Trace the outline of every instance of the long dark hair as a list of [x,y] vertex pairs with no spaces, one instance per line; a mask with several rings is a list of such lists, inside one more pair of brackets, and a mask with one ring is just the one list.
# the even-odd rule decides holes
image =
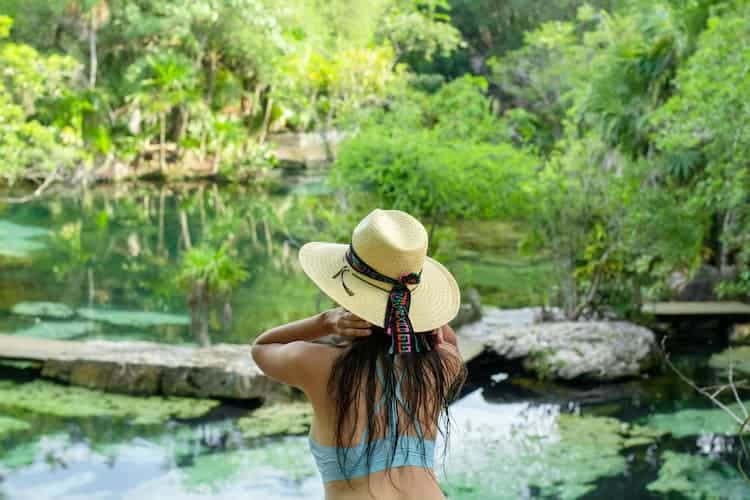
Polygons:
[[[466,378],[466,370],[460,359],[449,355],[441,354],[441,350],[436,348],[436,336],[431,333],[416,334],[419,344],[419,352],[396,355],[387,353],[392,341],[381,327],[373,327],[371,336],[353,339],[351,344],[334,363],[328,383],[329,392],[334,395],[336,414],[336,440],[338,465],[349,482],[349,477],[345,465],[348,452],[357,439],[357,420],[360,413],[360,400],[363,393],[367,418],[367,435],[364,458],[369,470],[375,441],[384,437],[389,430],[394,439],[385,465],[389,475],[395,455],[398,442],[403,432],[416,432],[415,422],[419,422],[423,432],[428,432],[434,422],[440,435],[447,442],[450,424],[449,404],[457,398]],[[400,405],[394,422],[389,409],[397,400],[397,384],[402,375],[401,392],[407,407]],[[381,397],[385,401],[380,412],[375,416],[375,406]],[[377,374],[378,363],[385,382],[380,384]],[[399,422],[401,412],[406,415],[406,422]],[[424,443],[420,441],[422,448],[424,454]],[[378,395],[378,385],[382,386]]]

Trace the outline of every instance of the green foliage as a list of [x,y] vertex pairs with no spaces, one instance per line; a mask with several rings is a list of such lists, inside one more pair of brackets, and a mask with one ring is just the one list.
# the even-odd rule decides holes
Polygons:
[[[0,10],[20,18],[16,41],[5,44],[0,63],[15,70],[6,74],[5,91],[0,92],[0,123],[12,123],[15,127],[4,131],[0,152],[9,159],[6,178],[43,176],[58,165],[69,165],[80,156],[96,164],[114,159],[151,164],[157,156],[162,175],[182,175],[180,168],[170,174],[168,164],[182,163],[189,174],[191,169],[241,181],[267,168],[265,142],[269,133],[286,129],[321,129],[345,125],[347,114],[381,104],[388,89],[405,80],[406,67],[396,62],[404,55],[428,60],[434,53],[448,54],[460,44],[460,36],[446,13],[450,6],[443,0],[389,0],[344,2],[257,0],[180,1],[148,0],[137,2],[90,1],[54,2],[3,0]],[[0,37],[9,35],[10,18],[1,18]],[[40,65],[36,49],[51,53]],[[37,88],[42,83],[55,92],[53,96]],[[88,78],[70,79],[83,68]]]
[[503,124],[494,117],[482,93],[486,84],[483,80],[466,77],[445,86],[438,93],[428,96],[418,93],[403,97],[389,112],[372,114],[361,132],[341,146],[334,170],[335,179],[338,184],[367,189],[374,193],[378,203],[439,221],[445,217],[492,217],[517,215],[529,202],[524,184],[531,170],[538,165],[534,156],[509,144],[494,141],[502,137]]
[[75,147],[81,140],[74,130],[62,129],[42,123],[35,117],[41,102],[46,99],[53,99],[65,92],[78,70],[78,65],[72,58],[54,55],[44,56],[28,45],[3,41],[8,37],[12,24],[11,18],[0,15],[0,94],[0,180],[12,183],[22,174],[31,178],[43,178],[56,169],[73,166],[81,156]]
[[750,63],[750,24],[748,20],[750,9],[745,3],[735,10],[729,8],[710,18],[707,27],[698,39],[696,52],[679,71],[674,82],[676,93],[652,119],[659,131],[656,140],[657,146],[665,152],[667,172],[686,180],[690,190],[688,202],[694,210],[712,213],[720,221],[717,228],[720,251],[719,260],[735,255],[735,263],[741,267],[734,285],[726,284],[724,289],[736,296],[750,296],[750,285],[746,270],[750,262],[750,246],[746,243],[750,229],[750,170],[745,159],[750,155],[750,117],[747,112],[747,102],[750,97],[750,80],[746,71]]

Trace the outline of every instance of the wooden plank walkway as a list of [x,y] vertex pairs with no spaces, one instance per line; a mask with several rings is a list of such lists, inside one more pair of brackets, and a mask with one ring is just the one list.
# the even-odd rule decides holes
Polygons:
[[734,301],[693,302],[681,301],[670,301],[664,302],[647,303],[643,305],[642,312],[659,316],[750,316],[750,304]]

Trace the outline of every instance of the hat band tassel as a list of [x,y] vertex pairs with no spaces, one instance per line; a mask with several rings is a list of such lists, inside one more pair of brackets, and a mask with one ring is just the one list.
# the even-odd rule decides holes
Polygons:
[[343,266],[333,277],[341,276],[342,284],[349,295],[354,295],[346,285],[343,279],[343,274],[348,271],[353,270],[372,279],[392,285],[389,295],[385,313],[384,326],[386,332],[391,338],[390,354],[420,352],[418,340],[409,316],[411,301],[411,291],[407,285],[417,285],[421,279],[421,273],[411,273],[405,274],[396,279],[383,275],[368,265],[358,257],[351,244],[346,254],[347,265]]

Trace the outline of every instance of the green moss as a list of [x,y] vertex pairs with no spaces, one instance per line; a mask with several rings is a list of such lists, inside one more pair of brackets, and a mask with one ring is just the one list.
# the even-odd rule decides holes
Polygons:
[[[711,408],[709,409],[686,409],[671,413],[653,414],[643,419],[642,423],[647,426],[671,434],[676,437],[683,437],[708,433],[735,434],[739,431],[739,424],[720,408]],[[742,411],[736,403],[728,407],[738,415],[742,415]]]
[[27,413],[67,418],[106,417],[117,419],[126,419],[135,424],[155,424],[163,422],[172,417],[181,418],[194,418],[203,415],[220,403],[218,401],[173,397],[139,397],[109,393],[77,387],[61,385],[41,380],[20,384],[0,380],[0,408],[11,414],[23,414]]
[[278,404],[262,407],[254,411],[251,415],[239,419],[237,423],[239,429],[246,438],[252,439],[262,437],[282,435],[299,435],[308,433],[312,422],[313,410],[309,403],[294,402],[296,403]]
[[743,480],[735,469],[723,462],[719,462],[703,456],[697,456],[669,451],[665,451],[662,455],[663,463],[659,471],[658,479],[647,486],[648,491],[660,494],[678,494],[685,498],[692,500],[738,500],[750,497],[750,484]]
[[[653,443],[660,432],[638,426],[629,425],[613,418],[569,415],[563,414],[557,418],[555,431],[549,435],[518,435],[496,438],[490,433],[480,433],[480,443],[463,442],[462,447],[469,448],[459,452],[450,460],[447,474],[441,484],[449,498],[470,499],[515,499],[521,497],[531,488],[538,489],[542,498],[577,499],[594,490],[598,479],[623,473],[627,470],[626,458],[622,452],[627,447]],[[450,454],[455,454],[457,450],[452,449]]]
[[722,370],[728,370],[731,363],[736,371],[745,374],[750,374],[750,346],[741,346],[727,349],[719,353],[712,355],[709,361],[709,366]]
[[80,316],[89,320],[103,322],[119,326],[142,327],[148,327],[164,325],[174,325],[185,326],[189,325],[190,321],[189,316],[154,312],[140,311],[112,310],[89,308],[82,308],[77,311]]
[[28,423],[18,419],[10,417],[2,416],[0,414],[0,440],[18,432],[22,432],[30,429],[32,427]]

